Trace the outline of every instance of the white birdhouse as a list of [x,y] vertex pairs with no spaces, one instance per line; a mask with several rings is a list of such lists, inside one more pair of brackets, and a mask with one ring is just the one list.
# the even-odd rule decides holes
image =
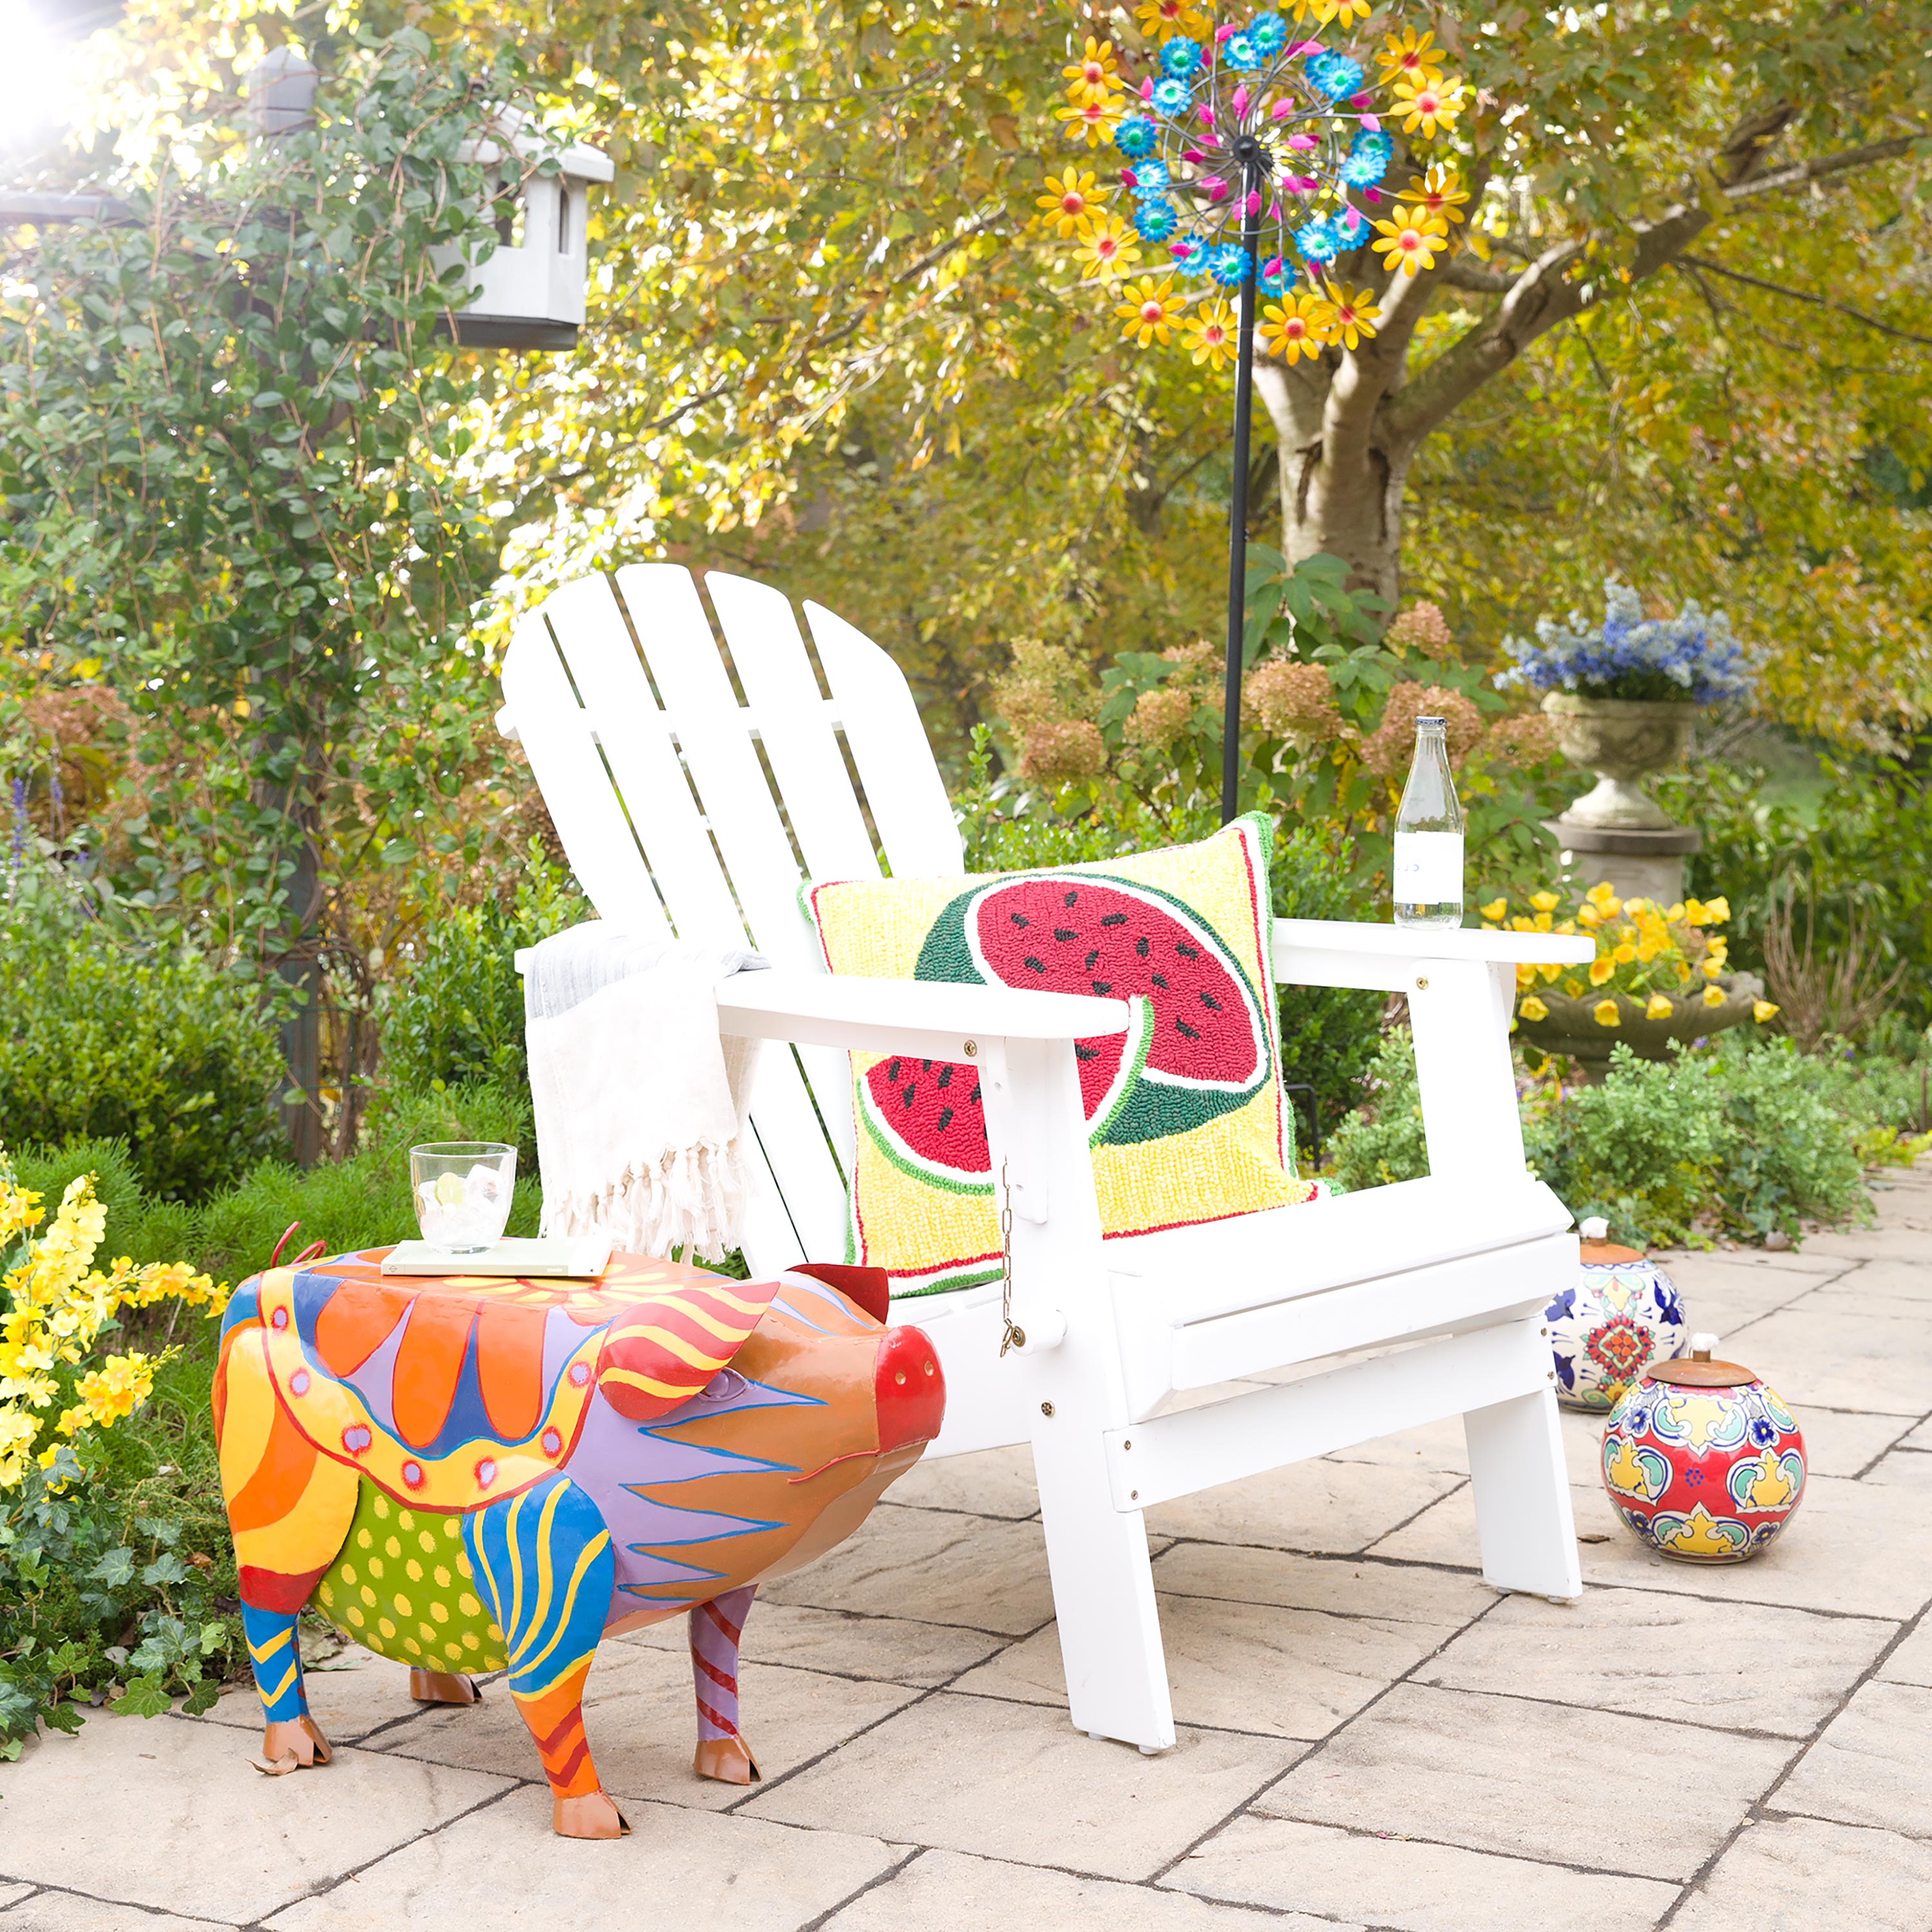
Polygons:
[[[491,184],[490,213],[496,236],[496,248],[484,258],[478,249],[466,264],[476,294],[470,304],[450,316],[451,332],[464,346],[565,350],[574,346],[584,314],[588,266],[586,240],[589,184],[613,180],[614,165],[601,152],[578,144],[562,148],[528,128],[527,117],[516,108],[498,109],[483,136],[459,150],[461,160],[482,166]],[[260,135],[269,139],[310,124],[317,76],[314,66],[292,47],[274,50],[247,77],[248,101]],[[436,266],[446,269],[471,252],[452,244],[432,251]],[[554,174],[532,172],[537,162],[554,156],[560,166]]]

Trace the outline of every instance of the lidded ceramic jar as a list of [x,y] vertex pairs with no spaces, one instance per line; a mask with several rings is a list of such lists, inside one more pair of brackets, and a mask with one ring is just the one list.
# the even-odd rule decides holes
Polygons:
[[1716,1337],[1700,1334],[1688,1360],[1654,1363],[1618,1402],[1606,1427],[1600,1466],[1606,1490],[1622,1520],[1642,1541],[1664,1556],[1694,1562],[1738,1562],[1758,1552],[1778,1535],[1801,1501],[1807,1476],[1804,1443],[1798,1424],[1778,1395],[1747,1367],[1711,1358]]
[[1607,1412],[1648,1364],[1678,1358],[1686,1346],[1686,1324],[1678,1293],[1664,1270],[1636,1250],[1609,1243],[1607,1222],[1600,1216],[1582,1221],[1578,1280],[1552,1300],[1544,1315],[1551,1338],[1557,1399],[1565,1406],[1588,1411]]

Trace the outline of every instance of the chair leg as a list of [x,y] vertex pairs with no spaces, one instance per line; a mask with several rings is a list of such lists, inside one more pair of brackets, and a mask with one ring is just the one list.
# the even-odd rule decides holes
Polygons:
[[1546,1388],[1465,1414],[1463,1420],[1470,1461],[1484,1577],[1495,1588],[1572,1599],[1581,1594],[1582,1583],[1565,1460],[1554,1394]]
[[1064,1415],[1036,1432],[1033,1446],[1060,1642],[1072,1724],[1094,1737],[1120,1739],[1150,1752],[1171,1748],[1175,1741],[1171,1701],[1143,1517],[1114,1508],[1099,1434]]

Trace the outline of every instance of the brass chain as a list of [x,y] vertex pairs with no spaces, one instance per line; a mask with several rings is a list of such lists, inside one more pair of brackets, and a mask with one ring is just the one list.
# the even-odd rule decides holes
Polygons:
[[1003,1157],[1000,1180],[1000,1234],[1003,1333],[1000,1354],[1003,1358],[1011,1348],[1025,1346],[1025,1331],[1015,1324],[1011,1312],[1012,1282],[1012,1215],[1006,1162]]

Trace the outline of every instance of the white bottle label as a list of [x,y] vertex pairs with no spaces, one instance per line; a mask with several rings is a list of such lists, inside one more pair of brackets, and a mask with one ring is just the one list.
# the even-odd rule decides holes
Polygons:
[[1393,899],[1397,904],[1461,904],[1463,896],[1463,836],[1458,832],[1396,832],[1394,841]]

